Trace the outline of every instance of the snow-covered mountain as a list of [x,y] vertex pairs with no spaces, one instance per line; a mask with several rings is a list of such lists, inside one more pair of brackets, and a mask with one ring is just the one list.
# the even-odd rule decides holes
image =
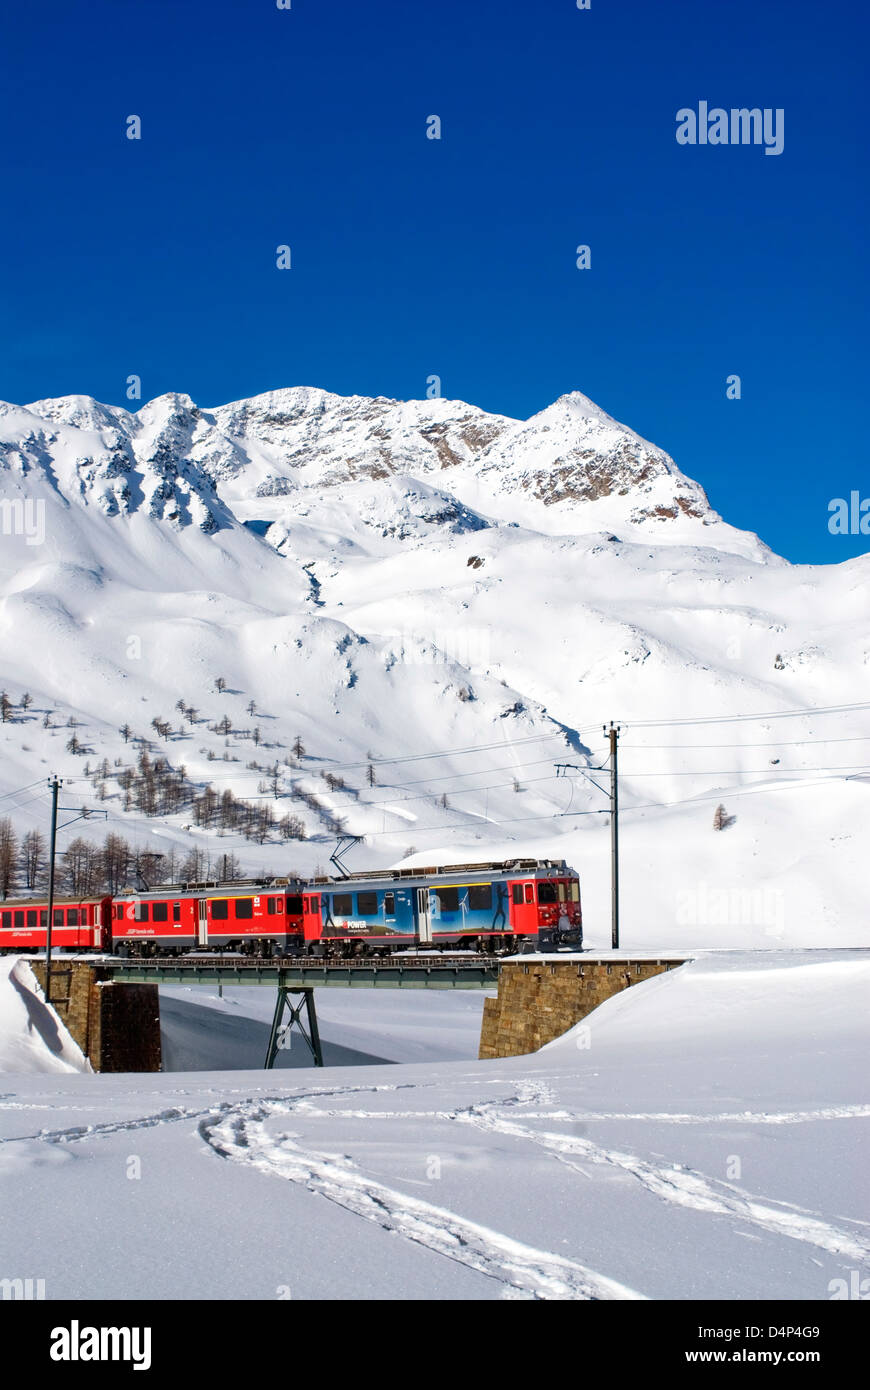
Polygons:
[[[55,771],[66,778],[69,801],[109,811],[108,826],[163,850],[196,842],[214,856],[233,849],[247,866],[309,870],[326,862],[337,820],[368,841],[352,855],[355,866],[393,862],[413,848],[426,863],[522,852],[566,855],[583,873],[591,939],[608,935],[605,799],[580,767],[602,782],[603,722],[621,720],[624,938],[665,946],[696,940],[761,944],[857,941],[863,931],[859,829],[870,785],[870,720],[866,712],[791,716],[791,711],[860,703],[870,698],[870,558],[828,567],[794,567],[717,515],[701,489],[666,454],[574,392],[523,423],[444,399],[398,403],[295,387],[210,409],[172,393],[131,412],[79,396],[0,408],[0,670],[13,710],[0,729],[0,804],[21,830],[44,824],[47,800],[40,779]],[[118,776],[135,757],[125,725],[201,790],[207,784],[302,818],[309,838],[288,846],[270,833],[262,845],[194,823],[188,803],[159,818],[128,809]],[[769,719],[649,727],[644,721],[730,718],[763,712]],[[724,833],[711,830],[719,800],[738,821]]]

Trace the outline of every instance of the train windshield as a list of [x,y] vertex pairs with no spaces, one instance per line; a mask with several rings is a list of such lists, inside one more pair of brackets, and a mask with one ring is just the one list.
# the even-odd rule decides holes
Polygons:
[[567,882],[563,881],[555,882],[539,882],[538,887],[538,903],[543,904],[552,904],[569,901],[579,902],[579,886],[575,880]]

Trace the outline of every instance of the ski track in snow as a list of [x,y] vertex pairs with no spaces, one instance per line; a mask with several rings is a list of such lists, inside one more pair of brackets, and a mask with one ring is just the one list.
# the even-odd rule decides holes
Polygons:
[[824,1221],[805,1208],[747,1194],[733,1185],[709,1178],[694,1170],[677,1165],[655,1165],[633,1154],[614,1149],[607,1149],[580,1137],[532,1129],[500,1114],[498,1105],[485,1103],[456,1113],[456,1120],[490,1131],[529,1141],[553,1153],[578,1172],[583,1170],[569,1160],[575,1156],[594,1164],[612,1165],[630,1174],[657,1198],[697,1211],[737,1218],[773,1234],[799,1240],[864,1263],[870,1259],[870,1242]]
[[551,1300],[639,1300],[645,1296],[568,1258],[531,1247],[446,1209],[399,1192],[362,1175],[347,1156],[328,1156],[301,1149],[288,1135],[270,1136],[265,1129],[266,1121],[277,1115],[295,1113],[292,1103],[271,1102],[239,1107],[215,1121],[201,1121],[200,1135],[221,1157],[241,1162],[305,1186],[351,1212],[502,1283],[505,1296]]
[[[178,1106],[169,1107],[147,1116],[98,1124],[72,1126],[52,1131],[43,1129],[35,1134],[11,1137],[0,1141],[0,1145],[35,1140],[56,1144],[76,1142],[90,1138],[98,1138],[117,1133],[145,1129],[190,1118],[195,1119],[236,1108],[236,1102],[225,1102],[218,1106],[190,1108]],[[307,1092],[301,1099],[320,1096],[333,1098],[362,1091],[369,1093],[391,1092],[401,1089],[419,1089],[412,1083],[368,1085],[361,1087],[338,1087],[318,1092]],[[282,1097],[263,1097],[263,1104],[286,1103],[294,1098]],[[253,1100],[247,1099],[240,1104],[256,1104]]]
[[[710,1115],[673,1112],[641,1112],[569,1111],[562,1109],[524,1112],[524,1119],[570,1122],[637,1121],[686,1125],[730,1123],[740,1122],[750,1124],[789,1125],[825,1120],[856,1118],[870,1118],[870,1106],[856,1105],[790,1112],[726,1112]],[[409,1110],[384,1112],[371,1110],[323,1109],[301,1103],[298,1109],[318,1118],[395,1119],[455,1118],[456,1111]]]
[[629,1174],[657,1199],[701,1213],[735,1218],[775,1236],[785,1236],[863,1263],[870,1259],[870,1241],[826,1222],[805,1208],[754,1195],[685,1167],[656,1164],[625,1150],[608,1148],[581,1137],[532,1127],[528,1121],[642,1120],[680,1124],[718,1123],[791,1124],[869,1116],[870,1106],[844,1106],[776,1113],[726,1112],[706,1116],[667,1112],[581,1112],[542,1108],[555,1104],[551,1086],[539,1079],[515,1081],[516,1093],[455,1110],[394,1110],[342,1109],[321,1103],[358,1096],[424,1089],[419,1083],[342,1086],[229,1101],[198,1108],[172,1106],[142,1117],[65,1128],[6,1139],[3,1145],[38,1140],[50,1144],[68,1144],[190,1120],[197,1121],[200,1136],[217,1155],[300,1184],[365,1219],[501,1282],[507,1298],[562,1299],[643,1299],[645,1295],[562,1256],[530,1246],[448,1210],[402,1193],[362,1174],[350,1157],[303,1148],[287,1134],[269,1135],[267,1122],[291,1114],[300,1119],[427,1120],[460,1123],[540,1147],[574,1171],[587,1173],[589,1165],[611,1165]]

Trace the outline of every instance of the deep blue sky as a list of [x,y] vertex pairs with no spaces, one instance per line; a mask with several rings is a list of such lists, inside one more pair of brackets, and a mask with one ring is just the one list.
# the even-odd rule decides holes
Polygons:
[[[8,6],[0,37],[0,146],[5,198],[0,228],[0,397],[18,402],[77,392],[124,405],[127,375],[141,375],[144,399],[175,389],[208,406],[285,385],[310,384],[347,394],[424,397],[429,374],[440,374],[443,394],[524,418],[573,388],[669,451],[723,514],[795,561],[834,562],[870,549],[870,537],[831,537],[827,501],[870,488],[864,411],[868,366],[866,17],[857,0],[731,0],[594,0],[588,12],[568,0],[301,0],[283,12],[270,0],[97,0]],[[785,152],[770,157],[759,147],[678,146],[675,113],[702,100],[714,105],[785,108]],[[425,139],[425,117],[436,112],[444,122],[441,142]],[[291,244],[293,270],[275,269],[277,244]],[[575,269],[577,244],[592,246],[592,270]],[[743,399],[726,401],[725,378],[741,375]],[[142,116],[143,140],[125,138],[127,115]]]

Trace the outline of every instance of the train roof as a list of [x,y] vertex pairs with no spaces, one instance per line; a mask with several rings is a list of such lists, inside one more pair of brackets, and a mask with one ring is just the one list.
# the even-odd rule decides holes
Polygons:
[[[107,892],[97,894],[79,895],[55,894],[53,901],[54,907],[70,905],[99,905],[112,895]],[[27,907],[48,907],[48,894],[44,893],[22,898],[8,898],[0,900],[0,909]]]
[[289,880],[284,878],[266,881],[260,880],[236,880],[163,884],[151,889],[141,890],[126,888],[114,895],[116,900],[134,899],[169,899],[186,895],[213,895],[217,893],[223,896],[246,896],[289,892],[295,894],[305,891],[308,880]]
[[[142,891],[127,887],[115,893],[105,892],[84,895],[56,894],[54,900],[56,906],[98,904],[113,896],[116,900],[165,899],[191,894],[202,895],[243,896],[279,893],[284,890],[295,894],[323,888],[346,889],[351,885],[400,881],[409,882],[492,874],[527,876],[548,876],[573,874],[565,860],[523,859],[426,866],[408,868],[355,871],[344,877],[314,876],[307,879],[286,877],[178,882],[163,884]],[[47,894],[0,900],[0,908],[47,906]]]
[[356,883],[391,881],[425,881],[431,879],[455,878],[479,875],[529,876],[540,875],[551,876],[572,873],[564,860],[517,859],[506,861],[455,864],[398,869],[387,869],[351,872],[344,878],[318,876],[310,880],[310,886],[319,888],[347,886]]

